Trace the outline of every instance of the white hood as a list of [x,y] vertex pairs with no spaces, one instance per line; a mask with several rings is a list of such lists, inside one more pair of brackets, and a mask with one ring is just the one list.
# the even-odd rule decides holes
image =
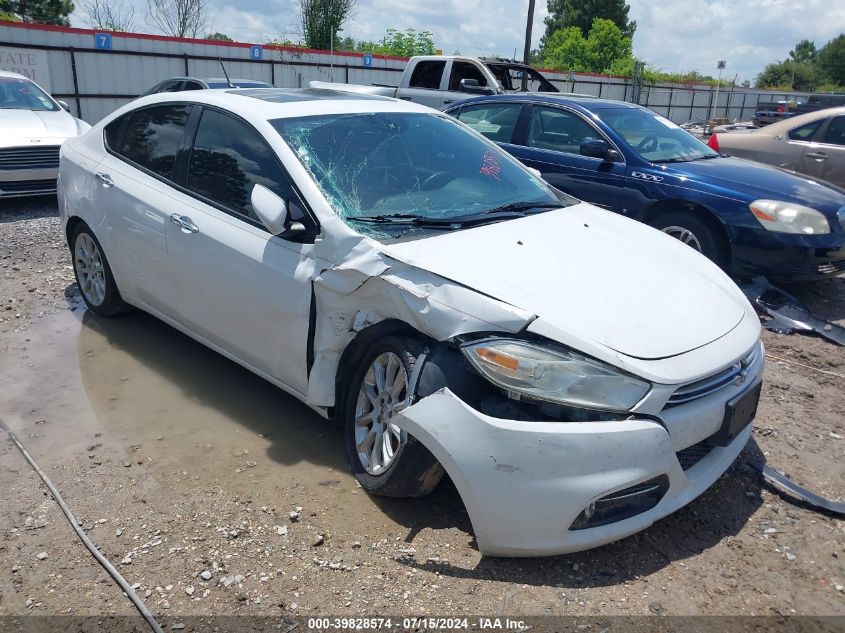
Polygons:
[[568,334],[562,342],[570,345],[582,340],[637,359],[659,359],[675,356],[706,345],[730,332],[744,318],[747,302],[730,279],[710,261],[677,240],[634,221],[584,203],[563,209],[384,247],[386,253],[399,260],[427,270],[535,314],[545,329]]
[[38,111],[18,109],[3,109],[0,115],[0,145],[20,145],[22,141],[27,145],[35,138],[46,144],[59,144],[68,138],[79,135],[90,127],[85,123],[76,119],[64,110],[50,111]]

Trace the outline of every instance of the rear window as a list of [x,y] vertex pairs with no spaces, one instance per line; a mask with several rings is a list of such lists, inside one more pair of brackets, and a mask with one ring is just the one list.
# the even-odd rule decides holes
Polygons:
[[442,75],[445,68],[446,61],[422,61],[418,62],[412,74],[409,85],[411,87],[418,88],[439,89]]
[[168,179],[173,179],[173,169],[191,107],[184,105],[145,108],[130,114],[120,149],[118,153],[134,163]]

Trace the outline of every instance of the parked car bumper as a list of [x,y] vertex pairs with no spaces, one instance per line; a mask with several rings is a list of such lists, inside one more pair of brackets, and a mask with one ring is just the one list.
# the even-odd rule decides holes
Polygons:
[[840,274],[845,272],[845,233],[838,231],[825,235],[806,236],[769,232],[771,231],[742,228],[737,230],[733,240],[733,259],[732,272],[737,276],[752,276],[763,274],[773,279],[785,281],[799,281],[819,279]]
[[[480,551],[487,556],[532,556],[560,554],[599,546],[639,532],[685,505],[704,492],[728,469],[750,438],[752,423],[742,429],[727,446],[711,447],[707,441],[721,426],[727,401],[755,387],[763,371],[763,347],[759,347],[746,381],[695,401],[669,409],[661,416],[634,415],[627,420],[590,422],[528,422],[495,418],[477,411],[446,388],[427,397],[402,412],[394,422],[417,438],[436,456],[454,482],[468,511]],[[590,508],[613,520],[591,527],[584,517]]]
[[0,148],[0,198],[6,198],[37,195],[54,194],[56,190],[56,183],[58,175],[59,145],[53,145],[12,146]]

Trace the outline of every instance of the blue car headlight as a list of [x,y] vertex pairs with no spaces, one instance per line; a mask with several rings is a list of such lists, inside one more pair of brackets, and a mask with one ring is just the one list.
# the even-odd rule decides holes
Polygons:
[[805,235],[812,235],[829,234],[831,230],[830,224],[825,216],[817,210],[801,205],[789,202],[762,199],[753,201],[749,206],[752,213],[762,226],[768,230],[776,232]]

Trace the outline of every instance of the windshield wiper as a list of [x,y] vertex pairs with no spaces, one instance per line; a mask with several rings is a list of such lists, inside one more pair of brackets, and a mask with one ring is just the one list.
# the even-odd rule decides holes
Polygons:
[[565,206],[558,202],[542,202],[520,201],[511,203],[480,212],[474,215],[489,215],[498,213],[513,212],[523,212],[535,209],[556,209]]
[[346,220],[366,223],[387,224],[396,224],[426,226],[451,226],[459,223],[446,218],[432,218],[415,214],[393,213],[389,214],[372,216],[348,216]]

